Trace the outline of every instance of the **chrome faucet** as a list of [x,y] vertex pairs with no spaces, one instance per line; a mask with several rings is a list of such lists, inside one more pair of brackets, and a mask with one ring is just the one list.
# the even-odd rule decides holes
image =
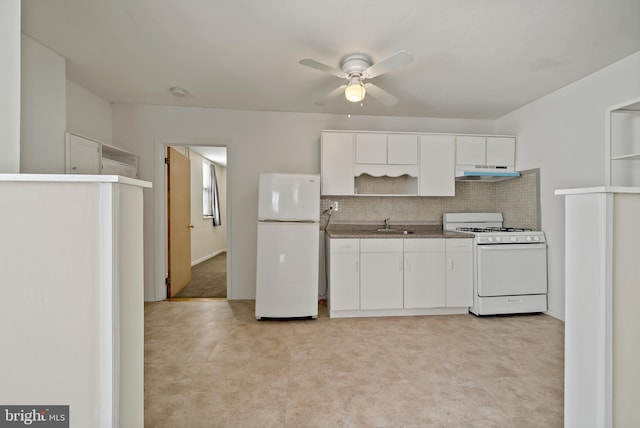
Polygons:
[[389,222],[390,218],[388,217],[384,219],[384,225],[385,229],[389,229]]

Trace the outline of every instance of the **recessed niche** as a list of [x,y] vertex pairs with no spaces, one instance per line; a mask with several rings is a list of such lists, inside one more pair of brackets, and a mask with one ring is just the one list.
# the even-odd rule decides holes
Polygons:
[[355,186],[354,193],[360,195],[417,195],[417,178],[406,175],[401,175],[397,177],[390,177],[386,176],[376,177],[367,174],[363,174],[355,178]]

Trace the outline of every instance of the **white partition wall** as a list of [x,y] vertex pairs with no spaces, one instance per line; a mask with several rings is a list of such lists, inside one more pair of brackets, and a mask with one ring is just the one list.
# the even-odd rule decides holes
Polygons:
[[143,344],[143,271],[142,192],[150,183],[116,176],[0,174],[0,272],[2,276],[0,287],[0,324],[2,328],[2,350],[0,354],[0,402],[4,405],[69,405],[71,427],[143,427]]
[[637,226],[637,220],[640,216],[640,188],[622,187],[598,187],[581,189],[557,190],[556,195],[565,195],[566,230],[565,363],[565,427],[570,428],[595,427],[640,427],[640,409],[637,402],[640,392],[640,332],[638,328],[640,321],[637,303],[640,299],[640,230]]

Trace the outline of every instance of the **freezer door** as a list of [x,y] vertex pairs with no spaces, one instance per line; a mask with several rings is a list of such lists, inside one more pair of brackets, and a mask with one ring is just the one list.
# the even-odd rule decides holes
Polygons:
[[277,318],[317,316],[319,255],[319,227],[317,223],[258,223],[258,230],[257,267],[256,286],[256,318],[269,317]]
[[260,174],[259,181],[259,199],[258,216],[259,220],[300,221],[318,221],[320,208],[320,175],[276,174]]

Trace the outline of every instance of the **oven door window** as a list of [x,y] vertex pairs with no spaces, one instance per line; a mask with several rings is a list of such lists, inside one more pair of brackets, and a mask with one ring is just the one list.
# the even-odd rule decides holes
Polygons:
[[477,245],[477,287],[478,295],[482,297],[493,296],[522,295],[533,294],[543,294],[547,292],[547,267],[546,244],[508,244],[504,245]]

